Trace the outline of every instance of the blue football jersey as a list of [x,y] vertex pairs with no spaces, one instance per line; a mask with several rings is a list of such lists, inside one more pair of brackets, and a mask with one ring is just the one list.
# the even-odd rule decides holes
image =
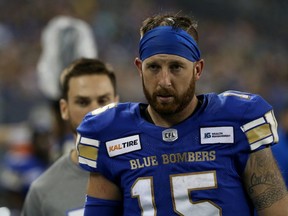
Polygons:
[[123,192],[124,216],[170,216],[174,215],[195,216],[244,216],[253,215],[253,208],[243,187],[241,177],[245,168],[249,155],[253,151],[257,151],[278,141],[277,124],[271,106],[259,96],[251,94],[233,91],[228,91],[218,95],[213,93],[199,96],[203,102],[200,108],[191,116],[182,122],[170,128],[165,128],[154,125],[141,116],[139,103],[125,103],[111,104],[87,114],[78,129],[77,147],[80,165],[85,169],[91,172],[100,172],[107,178],[119,186]]

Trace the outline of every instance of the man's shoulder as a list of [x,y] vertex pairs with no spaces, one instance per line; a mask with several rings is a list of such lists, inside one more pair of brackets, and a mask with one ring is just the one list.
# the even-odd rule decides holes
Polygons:
[[238,91],[228,90],[230,91],[226,91],[219,94],[207,94],[208,100],[209,100],[220,107],[239,108],[250,107],[254,108],[256,105],[259,110],[259,106],[262,107],[271,109],[272,108],[270,104],[264,99],[260,96],[261,95],[245,92]]
[[66,165],[67,165],[67,161],[69,158],[69,154],[64,154],[59,158],[43,173],[34,181],[33,182],[30,187],[31,188],[39,190],[44,189],[48,189],[53,185],[55,184],[55,181],[59,180],[59,177],[63,175],[63,169],[67,168]]
[[121,117],[125,117],[130,115],[132,114],[133,115],[139,106],[139,103],[123,102],[125,103],[112,103],[107,105],[103,107],[98,108],[90,112],[84,117],[84,121],[87,119],[92,118],[96,118],[111,120],[109,119],[114,119],[115,116],[117,116],[117,118]]
[[233,119],[236,121],[240,121],[244,123],[260,117],[273,110],[272,106],[264,99],[260,95],[244,92],[239,91],[235,91],[229,90],[231,91],[226,91],[219,94],[213,93],[205,95],[206,99],[208,106],[207,104],[206,110],[210,117],[215,118],[226,118]]
[[265,101],[260,95],[247,92],[231,90],[230,90],[217,94],[207,94],[212,98],[216,98],[223,103],[223,102],[228,103],[235,104],[246,104],[258,102]]
[[88,137],[89,137],[90,133],[95,134],[95,133],[102,134],[118,128],[120,124],[122,126],[135,121],[135,116],[139,111],[139,103],[131,103],[125,102],[127,103],[109,104],[110,105],[95,110],[87,114],[77,129],[77,132]]

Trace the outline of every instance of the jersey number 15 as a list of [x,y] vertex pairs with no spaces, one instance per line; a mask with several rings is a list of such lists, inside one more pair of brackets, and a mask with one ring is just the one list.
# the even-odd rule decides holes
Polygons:
[[[209,172],[202,172],[190,173],[174,175],[170,175],[171,189],[171,197],[173,204],[174,211],[177,215],[186,216],[195,216],[206,215],[221,216],[221,208],[214,203],[208,200],[202,201],[193,202],[190,196],[190,191],[197,190],[204,190],[217,188],[217,184],[216,173],[214,170]],[[144,177],[142,178],[138,178],[134,183],[131,190],[131,194],[133,198],[137,198],[142,212],[142,216],[157,216],[157,207],[155,204],[154,190],[153,181],[153,177]]]

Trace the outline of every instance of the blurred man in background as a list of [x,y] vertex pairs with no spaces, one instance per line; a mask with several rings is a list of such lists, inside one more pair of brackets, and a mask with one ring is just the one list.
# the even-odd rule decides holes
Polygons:
[[[75,148],[68,153],[65,154],[60,158],[42,175],[32,184],[25,201],[22,216],[50,216],[83,215],[83,208],[85,200],[86,187],[89,174],[78,166],[77,154]],[[82,58],[75,61],[66,68],[61,75],[61,84],[62,96],[60,103],[61,116],[63,120],[67,121],[76,139],[76,128],[82,120],[85,114],[92,110],[103,106],[113,102],[118,102],[118,96],[116,90],[116,82],[115,75],[101,60]]]
[[42,32],[41,39],[42,50],[37,67],[38,79],[39,83],[38,84],[40,89],[48,101],[55,118],[55,124],[53,128],[53,133],[56,143],[51,151],[51,160],[57,159],[61,154],[69,151],[74,143],[66,124],[61,118],[58,107],[58,101],[61,94],[59,83],[59,76],[62,70],[69,65],[72,61],[81,57],[92,58],[98,58],[98,53],[97,44],[91,26],[83,20],[70,16],[59,15],[50,20]]

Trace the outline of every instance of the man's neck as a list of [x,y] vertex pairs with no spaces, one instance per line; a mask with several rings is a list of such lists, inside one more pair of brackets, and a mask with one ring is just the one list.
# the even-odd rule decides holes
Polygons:
[[70,159],[71,157],[72,162],[78,165],[78,157],[76,149],[72,149],[74,150],[71,150],[70,155]]

